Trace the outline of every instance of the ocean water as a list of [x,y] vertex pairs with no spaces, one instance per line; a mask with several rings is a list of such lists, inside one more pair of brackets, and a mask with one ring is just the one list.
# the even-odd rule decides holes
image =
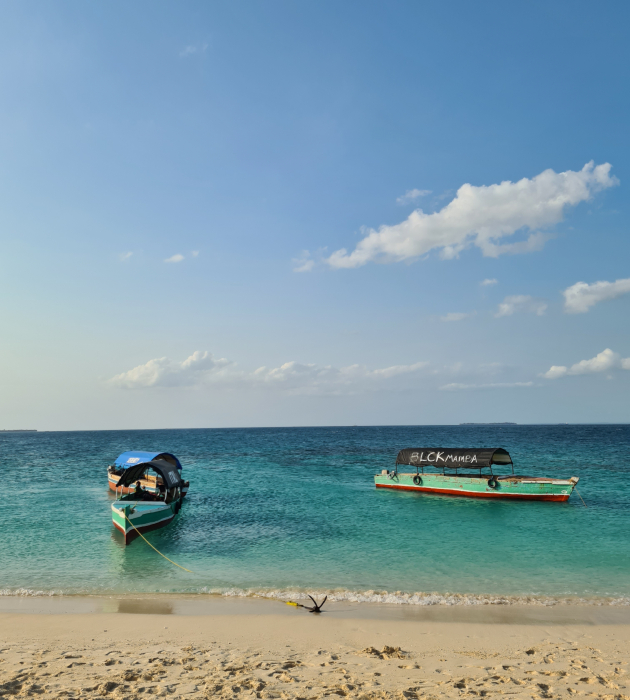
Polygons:
[[[287,597],[306,592],[327,593],[338,599],[397,602],[410,604],[547,603],[594,599],[605,604],[630,604],[630,425],[557,426],[437,426],[8,433],[0,434],[0,473],[2,477],[2,535],[0,539],[0,591],[5,595],[96,594],[168,592]],[[586,507],[575,492],[567,503],[493,501],[375,490],[372,475],[393,466],[398,449],[425,445],[453,447],[503,446],[512,455],[517,473],[561,477],[580,476],[579,489]],[[166,561],[139,539],[126,548],[111,523],[112,493],[107,489],[106,468],[120,452],[131,449],[171,451],[179,457],[192,487],[180,514],[171,525],[146,536],[162,553],[193,572],[189,574]]]

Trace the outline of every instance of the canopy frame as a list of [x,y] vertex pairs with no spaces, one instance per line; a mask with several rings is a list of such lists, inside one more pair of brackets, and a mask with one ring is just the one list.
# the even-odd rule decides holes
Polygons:
[[460,468],[473,469],[478,469],[480,478],[484,469],[489,469],[492,476],[493,474],[492,465],[510,465],[512,474],[514,474],[514,467],[513,462],[508,452],[502,448],[408,448],[400,451],[397,455],[394,474],[398,474],[398,464],[415,466],[417,475],[425,473],[425,467],[441,468],[443,475],[446,475],[446,469],[454,470],[454,474],[458,476]]
[[151,460],[130,466],[124,471],[116,485],[117,489],[120,487],[127,487],[141,478],[149,467],[162,477],[166,489],[181,488],[184,484],[179,471],[175,465],[164,460]]

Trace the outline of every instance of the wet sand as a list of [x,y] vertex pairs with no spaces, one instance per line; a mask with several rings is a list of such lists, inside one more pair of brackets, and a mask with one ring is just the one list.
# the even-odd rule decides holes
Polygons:
[[576,695],[617,700],[630,699],[630,682],[626,682],[630,650],[630,611],[626,608],[587,606],[492,606],[415,609],[410,606],[326,605],[327,613],[318,616],[275,601],[203,597],[133,596],[106,598],[0,598],[0,697],[80,698],[109,697],[117,699],[150,697],[195,698],[317,698],[345,696],[355,698],[428,698],[505,695],[527,698],[547,698]]

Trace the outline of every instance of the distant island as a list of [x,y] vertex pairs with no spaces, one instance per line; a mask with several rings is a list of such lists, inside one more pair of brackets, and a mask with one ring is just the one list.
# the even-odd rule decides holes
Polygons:
[[35,429],[0,429],[0,432],[37,432],[37,430]]
[[494,425],[492,426],[501,425],[517,425],[517,423],[511,422],[501,422],[479,423],[471,422],[469,423],[461,423],[458,425],[463,426],[473,426]]

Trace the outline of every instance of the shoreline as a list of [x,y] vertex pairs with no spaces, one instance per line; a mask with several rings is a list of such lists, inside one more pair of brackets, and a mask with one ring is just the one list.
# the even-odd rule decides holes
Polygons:
[[522,606],[543,607],[574,606],[630,608],[630,596],[621,594],[613,595],[579,595],[511,594],[456,592],[415,592],[376,590],[356,590],[340,588],[307,588],[297,587],[285,588],[257,587],[248,589],[204,586],[197,589],[167,590],[118,590],[70,591],[62,589],[14,588],[0,588],[0,601],[9,598],[59,598],[70,599],[83,598],[90,599],[135,597],[169,597],[185,599],[195,599],[222,598],[228,600],[265,600],[283,602],[291,600],[308,601],[308,595],[322,598],[327,595],[329,601],[366,605],[388,605],[408,607],[427,607]]
[[[296,608],[279,599],[260,597],[235,597],[206,594],[183,595],[179,594],[113,594],[88,596],[0,596],[0,616],[19,614],[41,616],[72,615],[127,615],[193,617],[259,616],[294,617]],[[594,604],[544,605],[515,604],[511,605],[406,605],[382,603],[364,603],[328,600],[325,605],[326,617],[342,620],[377,620],[394,622],[520,625],[630,625],[630,606],[598,605]],[[324,596],[314,596],[320,601]]]

